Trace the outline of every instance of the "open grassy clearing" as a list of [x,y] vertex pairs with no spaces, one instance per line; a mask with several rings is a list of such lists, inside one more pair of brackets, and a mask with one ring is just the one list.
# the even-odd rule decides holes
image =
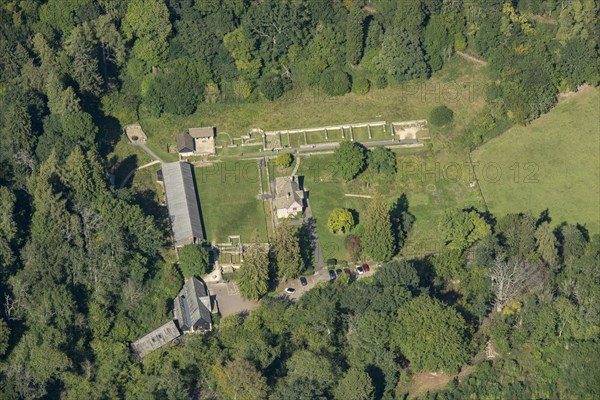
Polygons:
[[230,160],[205,167],[195,169],[195,175],[201,210],[205,230],[208,242],[226,242],[229,235],[241,235],[242,242],[250,242],[257,238],[261,241],[267,241],[268,237],[267,232],[270,222],[270,212],[267,204],[263,207],[263,203],[259,198],[261,184],[257,160]]
[[[262,101],[251,103],[204,103],[200,104],[196,113],[186,117],[165,114],[158,118],[142,115],[139,120],[148,136],[148,146],[166,159],[173,157],[166,152],[167,144],[174,145],[177,134],[195,126],[217,126],[217,141],[221,144],[222,136],[226,138],[226,142],[247,133],[253,128],[269,130],[295,129],[381,120],[396,121],[427,118],[431,109],[443,102],[455,111],[455,126],[460,127],[481,108],[484,102],[482,94],[486,80],[483,75],[481,68],[458,57],[453,57],[443,69],[426,82],[412,82],[391,85],[384,89],[373,89],[365,95],[348,94],[340,97],[327,97],[323,95],[315,95],[314,89],[291,92],[274,102]],[[289,135],[292,147],[304,143],[303,135]],[[283,145],[288,142],[282,137]]]
[[600,233],[600,133],[599,128],[600,112],[600,91],[596,88],[587,88],[582,92],[562,100],[552,111],[525,127],[515,127],[481,147],[472,154],[473,161],[479,163],[478,176],[484,196],[492,212],[497,215],[509,213],[530,211],[536,215],[548,208],[554,224],[558,224],[564,221],[585,225],[592,233]]
[[[438,222],[446,208],[474,206],[482,210],[484,206],[477,190],[469,187],[470,175],[467,154],[450,154],[442,153],[434,156],[423,150],[402,149],[396,151],[398,159],[398,175],[391,181],[370,184],[362,177],[350,182],[344,182],[334,175],[335,166],[331,155],[303,156],[301,162],[298,174],[304,177],[304,186],[308,193],[324,258],[346,259],[344,236],[331,234],[327,229],[326,225],[330,212],[336,207],[343,207],[355,210],[359,216],[365,212],[370,200],[366,198],[345,196],[346,194],[373,195],[380,192],[392,205],[403,193],[407,196],[409,211],[417,218],[403,252],[407,256],[436,252],[441,242],[438,232]],[[275,170],[278,177],[290,172]]]

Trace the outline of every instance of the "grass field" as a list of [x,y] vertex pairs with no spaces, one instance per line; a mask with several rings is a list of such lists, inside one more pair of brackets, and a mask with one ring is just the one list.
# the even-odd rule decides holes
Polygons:
[[416,217],[415,223],[403,252],[406,256],[435,252],[441,242],[438,232],[438,222],[446,208],[473,206],[483,210],[483,203],[477,191],[469,187],[468,157],[464,154],[444,154],[433,155],[423,150],[408,150],[397,150],[398,166],[398,174],[393,181],[368,184],[362,177],[350,182],[344,182],[334,176],[334,165],[331,155],[321,155],[302,158],[298,174],[304,177],[304,187],[309,193],[309,197],[316,223],[319,240],[325,260],[329,258],[346,259],[346,253],[344,243],[345,237],[341,235],[333,235],[326,229],[326,222],[333,208],[338,207],[353,209],[358,213],[359,219],[369,205],[370,199],[359,197],[350,197],[345,194],[372,195],[380,192],[392,205],[402,194],[406,194],[409,212]]
[[531,211],[535,216],[547,208],[556,225],[564,221],[583,224],[592,233],[600,233],[600,124],[600,91],[596,88],[586,88],[581,92],[563,100],[551,111],[526,127],[515,127],[486,144],[472,154],[473,161],[480,163],[478,175],[484,196],[492,212],[497,215],[508,213]]
[[260,241],[267,241],[267,232],[270,221],[268,202],[263,210],[263,202],[258,198],[261,184],[256,160],[241,161],[231,160],[212,165],[212,166],[194,169],[200,202],[201,211],[208,242],[226,242],[229,235],[240,235],[243,242],[252,242],[256,236]]
[[[431,109],[442,103],[452,108],[455,114],[455,125],[459,128],[475,114],[484,103],[482,90],[486,81],[479,66],[475,66],[459,57],[453,57],[445,67],[426,82],[395,83],[384,89],[373,89],[365,95],[349,94],[337,97],[327,97],[315,92],[315,89],[296,90],[288,93],[275,102],[261,101],[242,103],[230,103],[200,104],[196,113],[185,117],[165,114],[158,118],[142,115],[139,120],[148,136],[148,146],[166,159],[171,159],[166,152],[166,144],[174,145],[177,134],[195,126],[217,126],[217,142],[222,144],[249,132],[253,128],[269,130],[295,129],[382,120],[397,121],[427,118]],[[293,147],[304,142],[304,137],[291,137]],[[227,139],[224,143],[220,135]]]

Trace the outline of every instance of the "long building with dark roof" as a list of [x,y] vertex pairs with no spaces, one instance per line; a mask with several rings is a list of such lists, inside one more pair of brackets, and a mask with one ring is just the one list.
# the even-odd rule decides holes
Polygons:
[[196,190],[192,164],[183,162],[175,162],[162,165],[162,169],[158,174],[164,185],[169,217],[173,234],[174,246],[178,247],[193,243],[198,243],[204,240],[204,236],[202,223]]

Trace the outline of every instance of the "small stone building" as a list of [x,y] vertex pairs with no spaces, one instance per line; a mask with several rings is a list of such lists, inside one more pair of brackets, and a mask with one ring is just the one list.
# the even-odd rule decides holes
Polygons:
[[178,152],[181,157],[187,157],[195,155],[211,155],[216,153],[215,142],[215,127],[202,127],[200,128],[191,128],[186,132],[180,134],[177,138],[177,144]]

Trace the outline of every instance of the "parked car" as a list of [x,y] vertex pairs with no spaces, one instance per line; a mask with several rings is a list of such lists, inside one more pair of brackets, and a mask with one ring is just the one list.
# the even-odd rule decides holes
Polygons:
[[360,275],[364,274],[364,270],[362,266],[356,266],[356,272]]
[[336,275],[334,270],[329,270],[328,273],[329,271],[329,276],[331,281],[335,280],[336,279]]
[[364,272],[369,272],[370,270],[370,269],[369,265],[365,263],[365,264],[362,265],[362,268]]
[[376,265],[377,268],[381,268],[382,266],[382,264],[378,263]]
[[349,278],[352,278],[352,272],[349,270],[351,269],[345,268],[344,267],[343,272],[347,275],[348,275]]
[[288,294],[294,294],[296,290],[296,289],[289,287],[284,289],[284,292]]
[[335,271],[337,276],[339,276],[343,273],[342,269],[336,269]]
[[337,259],[333,258],[329,258],[331,259],[327,259],[326,264],[329,266],[333,266],[337,265]]
[[301,277],[299,280],[301,285],[304,286],[306,286],[308,283],[306,278],[305,277]]

